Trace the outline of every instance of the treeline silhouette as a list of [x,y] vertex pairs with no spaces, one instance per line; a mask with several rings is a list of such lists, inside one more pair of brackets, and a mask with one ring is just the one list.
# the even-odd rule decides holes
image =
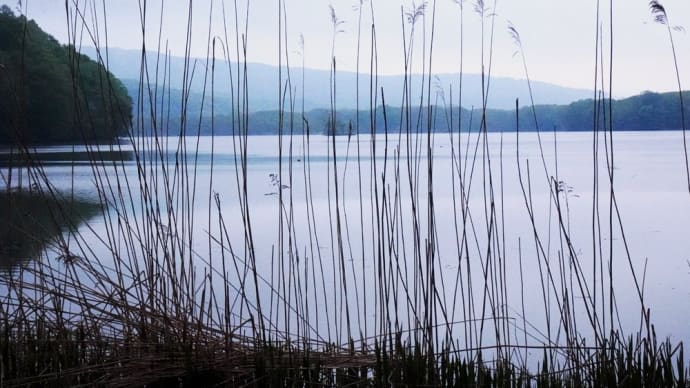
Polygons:
[[[678,92],[661,93],[645,92],[639,95],[612,101],[613,130],[622,131],[661,130],[678,130],[682,128]],[[573,102],[567,105],[535,105],[537,122],[530,106],[519,108],[519,130],[532,131],[536,130],[591,131],[594,126],[595,110],[599,128],[603,128],[604,122],[608,123],[608,99],[599,99],[597,105],[590,99]],[[303,113],[312,134],[332,134],[335,127],[335,135],[356,134],[359,127],[359,133],[371,133],[369,110],[360,111],[358,126],[356,110],[338,108],[334,127],[330,123],[330,112],[326,109],[315,109]],[[225,114],[223,109],[231,105],[216,102],[213,110],[216,114],[212,123],[210,103],[202,107],[200,94],[191,96],[186,102],[197,114],[202,113],[201,122],[184,128],[184,135],[224,135],[241,134],[233,127],[230,113]],[[419,132],[426,131],[428,110],[426,106],[407,109],[386,105],[386,120],[384,120],[382,105],[376,109],[377,133]],[[481,107],[463,108],[458,122],[458,107],[436,105],[431,110],[434,132],[458,131],[479,131],[482,118]],[[278,110],[248,113],[249,135],[276,135],[278,131]],[[487,130],[496,132],[516,130],[516,110],[486,109]],[[302,134],[302,112],[285,112],[283,134]],[[180,133],[180,119],[173,114],[166,122],[167,135],[176,135]],[[152,133],[150,119],[145,118],[143,127],[146,132]],[[684,91],[684,99],[690,99],[690,92]],[[170,112],[175,112],[175,98]],[[686,116],[690,116],[690,109],[686,108]]]

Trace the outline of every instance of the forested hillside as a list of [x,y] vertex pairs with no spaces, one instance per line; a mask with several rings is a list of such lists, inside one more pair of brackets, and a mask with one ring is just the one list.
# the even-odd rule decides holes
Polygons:
[[[611,107],[613,131],[662,130],[682,130],[679,92],[660,93],[646,92],[637,96],[612,101]],[[519,109],[519,129],[525,131],[541,130],[586,131],[594,129],[595,111],[596,106],[597,129],[609,129],[609,100],[594,101],[590,99],[577,101],[567,105],[538,105],[533,108],[523,107]],[[301,112],[286,113],[284,117],[283,134],[299,134],[307,122],[311,134],[328,134],[334,131],[338,135],[361,133],[371,133],[370,111],[364,109],[358,113],[350,109],[338,109],[334,126],[330,125],[330,112],[326,109],[314,109],[304,113],[304,121]],[[415,107],[408,109],[387,105],[385,121],[381,105],[376,110],[376,131],[380,133],[387,130],[393,132],[427,132],[427,107]],[[193,123],[186,123],[184,133],[188,135],[230,135],[239,131],[232,123],[232,117],[223,108],[223,103],[216,107],[212,126],[210,103],[206,101],[207,107],[203,111],[199,105],[193,108],[195,119]],[[278,133],[278,110],[249,113],[248,119],[250,135],[272,135]],[[487,131],[514,131],[516,127],[516,110],[487,109],[486,114]],[[451,113],[449,107],[433,106],[431,110],[433,132],[458,131],[458,111],[455,107]],[[482,120],[482,109],[463,109],[460,118],[462,131],[479,131]],[[180,121],[178,116],[167,116],[162,127],[152,131],[149,118],[143,120],[145,130],[150,133],[176,135],[180,133]],[[690,117],[690,104],[685,103],[686,128]],[[683,92],[685,102],[690,101],[690,92]],[[196,121],[201,113],[201,122]],[[356,123],[359,116],[359,127]]]
[[128,133],[132,117],[132,101],[122,83],[118,80],[101,65],[76,51],[73,46],[60,45],[53,37],[46,33],[32,20],[27,20],[23,15],[16,16],[9,7],[3,5],[0,9],[0,143],[45,144],[61,142],[108,141]]

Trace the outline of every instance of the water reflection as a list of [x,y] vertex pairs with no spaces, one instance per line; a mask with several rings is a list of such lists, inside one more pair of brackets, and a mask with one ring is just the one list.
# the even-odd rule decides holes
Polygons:
[[76,231],[79,225],[101,213],[102,207],[97,201],[74,197],[63,194],[50,194],[37,190],[16,189],[9,191],[0,191],[0,271],[12,271],[21,265],[38,258],[45,249],[56,243],[63,233]]

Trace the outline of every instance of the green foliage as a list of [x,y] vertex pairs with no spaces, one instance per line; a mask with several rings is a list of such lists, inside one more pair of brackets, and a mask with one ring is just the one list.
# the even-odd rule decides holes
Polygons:
[[[662,130],[678,130],[682,128],[678,92],[662,93],[645,92],[640,95],[612,101],[613,131]],[[595,108],[597,113],[597,130],[608,130],[608,100],[598,100],[596,107],[593,100],[580,100],[567,105],[536,105],[537,127],[531,107],[521,107],[519,114],[520,118],[519,129],[523,131],[543,130],[578,131],[592,131],[594,126]],[[411,107],[409,121],[403,108],[386,105],[387,121],[383,116],[383,106],[378,106],[376,112],[377,132],[401,133],[426,131],[428,111],[426,107]],[[201,109],[193,109],[194,125],[187,125],[185,133],[189,135],[232,135],[232,118],[225,113],[216,114],[212,130],[210,110],[208,106],[200,116]],[[341,109],[336,113],[335,135],[354,135],[358,116],[360,132],[370,133],[370,111],[360,111],[359,115],[353,109]],[[276,135],[278,126],[278,110],[251,112],[248,117],[250,135]],[[486,109],[487,128],[490,132],[514,131],[516,127],[514,110]],[[457,131],[458,121],[457,107],[452,109],[453,124],[450,123],[450,108],[432,106],[432,128],[437,132]],[[325,109],[315,109],[305,112],[304,117],[309,124],[313,134],[328,134],[334,132],[330,122],[330,112]],[[479,131],[481,122],[481,111],[477,109],[471,110],[463,108],[461,112],[462,131]],[[286,112],[284,116],[286,133],[292,128],[294,134],[302,134],[301,112]],[[167,134],[179,135],[179,117],[171,119]],[[143,121],[145,134],[162,133],[153,129],[149,119],[145,117]],[[201,100],[201,95],[191,95],[191,106],[201,106],[196,102]],[[690,117],[690,109],[686,105],[686,117]],[[690,99],[690,92],[684,92],[685,99]],[[215,112],[224,112],[219,108]]]
[[123,84],[101,65],[78,53],[73,46],[61,46],[53,37],[46,33],[32,20],[28,20],[23,16],[15,16],[7,6],[0,9],[0,96],[0,143],[21,143],[90,142],[111,140],[115,137],[126,135],[132,119],[132,102]]

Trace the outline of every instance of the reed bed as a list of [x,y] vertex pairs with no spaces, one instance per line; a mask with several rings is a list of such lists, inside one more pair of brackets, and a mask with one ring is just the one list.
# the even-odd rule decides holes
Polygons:
[[[458,41],[461,57],[466,33],[482,43],[483,106],[473,110],[470,120],[480,120],[480,132],[469,132],[472,123],[461,112],[463,89],[447,94],[434,81],[435,0],[400,9],[405,79],[402,101],[390,102],[378,84],[377,31],[373,2],[356,1],[357,93],[370,97],[367,110],[357,107],[357,122],[346,124],[348,135],[338,137],[338,74],[335,50],[343,24],[331,6],[332,40],[329,120],[324,134],[304,118],[304,73],[307,42],[301,41],[301,64],[296,67],[287,27],[289,7],[278,0],[279,49],[277,170],[271,177],[275,240],[266,245],[256,225],[256,194],[252,189],[252,149],[247,58],[249,2],[212,3],[208,20],[222,14],[223,34],[214,36],[209,26],[206,63],[195,62],[190,54],[193,8],[190,1],[183,86],[202,77],[205,98],[199,118],[188,116],[184,102],[191,92],[187,85],[180,96],[171,95],[170,57],[158,32],[157,59],[151,64],[143,46],[140,89],[127,145],[83,145],[90,156],[88,166],[102,212],[97,217],[100,230],[89,219],[66,231],[35,260],[0,275],[0,386],[15,386],[545,386],[688,386],[689,372],[682,345],[657,337],[644,292],[644,273],[629,251],[616,197],[610,78],[605,69],[613,59],[598,28],[594,74],[593,158],[591,212],[591,252],[586,263],[570,230],[568,186],[558,175],[557,134],[542,130],[533,108],[540,154],[529,159],[520,154],[521,127],[493,142],[485,121],[490,88],[494,34],[502,29],[489,3],[456,0],[460,23],[472,16],[481,19],[481,31],[462,31]],[[66,3],[71,45],[96,45],[101,63],[108,64],[107,12],[95,2]],[[6,188],[20,183],[48,198],[62,195],[44,166],[24,143],[14,145],[24,163],[2,170]],[[506,241],[505,180],[517,173],[530,241]],[[231,143],[199,136],[204,112],[216,116],[214,100],[220,87],[230,95]],[[619,276],[634,287],[639,327],[632,331],[622,327],[616,291]],[[437,170],[435,144],[442,138],[450,144],[451,172]],[[400,105],[400,127],[388,128],[388,104]],[[131,160],[101,160],[102,148],[131,155]],[[526,56],[517,27],[510,26],[529,80]],[[436,193],[440,185],[450,186],[452,200],[445,207]],[[219,149],[232,147],[230,169],[220,165]],[[517,143],[515,159],[504,158],[504,140]],[[89,114],[74,102],[80,125],[89,128]],[[140,14],[164,24],[164,13],[150,16],[144,2]],[[311,161],[318,157],[327,160],[325,177]],[[171,112],[171,99],[183,100],[181,112]],[[525,300],[528,283],[536,287],[536,298]],[[452,212],[450,224],[439,225],[442,212]],[[369,128],[360,126],[360,113],[369,115]],[[605,15],[597,13],[597,26],[607,24]],[[424,74],[421,84],[413,84],[413,74]],[[108,82],[103,84],[103,99],[110,97]],[[546,197],[547,206],[537,202],[537,192]],[[210,154],[204,154],[202,142],[210,142]],[[221,72],[230,84],[215,82]],[[624,241],[613,245],[614,230]],[[61,215],[59,202],[50,213]],[[462,86],[463,63],[457,73]],[[520,283],[509,280],[518,272]]]

